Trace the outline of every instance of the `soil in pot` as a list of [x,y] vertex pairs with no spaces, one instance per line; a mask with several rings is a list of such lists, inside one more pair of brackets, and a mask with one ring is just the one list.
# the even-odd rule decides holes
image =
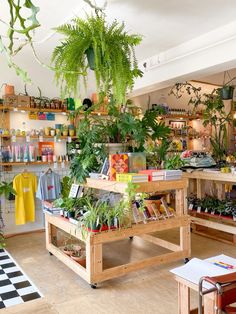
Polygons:
[[72,249],[70,249],[66,247],[65,248],[64,246],[63,251],[66,255],[71,256],[73,254],[74,250]]

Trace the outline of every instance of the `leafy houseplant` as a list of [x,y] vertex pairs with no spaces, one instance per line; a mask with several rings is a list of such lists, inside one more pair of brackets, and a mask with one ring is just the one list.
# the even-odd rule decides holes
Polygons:
[[52,61],[55,67],[55,74],[57,82],[59,83],[64,94],[76,94],[80,84],[81,76],[86,81],[89,71],[89,66],[94,70],[98,91],[102,99],[107,95],[113,94],[116,103],[121,104],[125,102],[126,92],[132,88],[136,77],[142,76],[142,72],[138,68],[136,59],[134,49],[141,41],[141,36],[137,35],[129,35],[125,30],[125,25],[115,20],[109,25],[106,20],[103,12],[96,11],[96,15],[88,16],[86,20],[79,18],[74,19],[71,24],[66,24],[56,28],[57,32],[64,35],[65,39],[53,50]]
[[[16,195],[16,191],[13,189],[13,185],[12,182],[8,183],[4,181],[0,182],[0,197],[3,196],[7,199],[9,199],[10,195]],[[5,245],[3,232],[4,231],[0,230],[0,248],[3,248]],[[1,198],[0,200],[0,213],[1,211]]]
[[171,157],[167,158],[164,165],[165,169],[174,170],[182,168],[185,164],[185,163],[181,158],[179,154],[176,154]]
[[178,83],[171,89],[170,94],[174,94],[177,98],[181,98],[186,91],[190,97],[189,104],[194,106],[196,110],[201,104],[203,107],[203,126],[211,126],[212,130],[212,135],[210,139],[211,147],[212,145],[213,156],[217,162],[224,161],[227,150],[227,141],[228,137],[227,130],[227,125],[232,123],[232,116],[230,112],[228,114],[225,110],[223,101],[219,89],[213,89],[210,94],[202,93],[201,91],[201,87],[195,87],[190,83],[187,82],[183,83]]

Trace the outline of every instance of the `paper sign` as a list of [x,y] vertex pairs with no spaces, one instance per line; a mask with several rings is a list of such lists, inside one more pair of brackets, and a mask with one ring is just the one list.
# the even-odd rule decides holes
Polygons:
[[77,184],[72,184],[69,195],[69,198],[73,198],[77,197],[77,194],[79,189],[79,185]]

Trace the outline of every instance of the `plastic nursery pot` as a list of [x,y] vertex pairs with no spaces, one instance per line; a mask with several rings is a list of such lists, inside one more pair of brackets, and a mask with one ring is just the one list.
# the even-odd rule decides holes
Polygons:
[[85,52],[90,69],[93,70],[95,69],[95,58],[94,51],[93,47],[89,47]]
[[234,87],[232,86],[223,86],[220,90],[220,95],[222,100],[229,100],[233,99],[234,89]]
[[89,230],[87,231],[94,232],[100,232],[101,228],[101,225],[100,224],[98,225],[97,226],[95,222],[93,225],[92,223],[92,228],[88,228],[90,227],[86,228]]
[[68,211],[67,214],[68,218],[74,218],[75,216],[75,212],[73,211]]

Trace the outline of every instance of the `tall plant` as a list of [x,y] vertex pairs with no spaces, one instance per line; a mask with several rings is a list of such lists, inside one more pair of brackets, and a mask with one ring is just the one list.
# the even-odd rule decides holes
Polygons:
[[227,125],[232,123],[232,116],[231,112],[227,113],[225,110],[224,103],[221,96],[221,89],[213,89],[210,94],[202,93],[201,87],[196,87],[188,82],[183,83],[176,83],[169,93],[176,96],[177,98],[181,98],[186,91],[190,98],[189,104],[194,106],[195,109],[202,105],[203,117],[203,126],[211,126],[212,130],[212,134],[210,140],[214,157],[217,161],[221,161],[224,157],[227,151],[227,144],[228,138],[227,129]]
[[96,15],[87,16],[87,19],[77,18],[73,20],[71,24],[65,24],[55,29],[57,32],[65,36],[60,45],[55,48],[52,55],[52,62],[55,68],[55,77],[64,94],[76,94],[81,85],[81,77],[85,82],[89,72],[89,67],[88,58],[90,62],[90,67],[94,70],[97,86],[101,101],[106,95],[112,94],[117,104],[124,103],[127,91],[132,89],[136,77],[142,76],[142,72],[138,68],[137,60],[136,59],[134,49],[141,41],[141,36],[134,34],[129,35],[125,30],[125,25],[115,20],[110,24],[107,23],[104,13],[96,11]]

